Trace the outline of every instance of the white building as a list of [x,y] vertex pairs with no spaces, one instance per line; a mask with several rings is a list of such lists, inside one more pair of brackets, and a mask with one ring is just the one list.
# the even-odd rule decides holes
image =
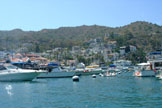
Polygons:
[[0,59],[6,58],[4,57],[8,54],[6,52],[2,51],[0,51]]
[[116,60],[118,61],[114,61],[114,64],[117,66],[128,66],[132,65],[132,62],[128,60]]
[[130,52],[135,52],[136,50],[136,46],[131,45],[129,46],[130,48]]
[[120,55],[124,55],[126,52],[125,53],[126,46],[122,46],[124,47],[120,47]]
[[72,52],[75,53],[80,53],[81,49],[80,46],[73,46],[72,48]]

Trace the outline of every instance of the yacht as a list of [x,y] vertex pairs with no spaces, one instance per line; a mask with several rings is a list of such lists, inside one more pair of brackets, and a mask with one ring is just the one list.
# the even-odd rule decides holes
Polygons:
[[115,67],[121,71],[128,71],[130,69],[128,68],[132,66],[132,62],[128,60],[116,60],[118,61],[114,61],[114,63]]
[[154,77],[158,77],[162,76],[162,70],[161,72],[162,66],[162,59],[158,59],[160,60],[151,60],[146,63],[142,63],[138,64],[138,69],[135,70],[134,75],[134,76],[145,77],[149,77],[153,76]]
[[157,61],[155,62],[157,63],[154,63],[153,67],[155,67],[154,71],[155,73],[155,77],[160,78],[158,79],[162,79],[162,59]]
[[43,72],[44,71],[38,70],[25,69],[21,69],[13,65],[9,64],[1,64],[0,67],[0,81],[30,81],[37,77],[39,74]]
[[103,75],[106,77],[116,76],[118,74],[115,72],[107,72]]
[[107,71],[102,69],[103,68],[97,67],[99,68],[91,68],[79,69],[75,69],[76,75],[86,76],[87,75],[93,75],[93,74],[97,75],[101,73],[105,73]]
[[71,69],[65,69],[61,67],[55,67],[57,68],[53,68],[51,72],[48,72],[42,73],[36,78],[59,78],[72,77],[74,76],[76,72]]

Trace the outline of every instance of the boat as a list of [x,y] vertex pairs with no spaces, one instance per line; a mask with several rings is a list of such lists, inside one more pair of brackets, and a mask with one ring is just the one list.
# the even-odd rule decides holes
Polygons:
[[116,60],[118,61],[114,61],[114,64],[116,68],[120,71],[128,71],[132,68],[129,68],[132,66],[132,62],[128,60]]
[[98,75],[102,77],[105,75],[101,73]]
[[116,76],[118,74],[114,72],[112,72],[114,73],[106,72],[104,76],[107,77]]
[[133,74],[135,75],[133,76],[142,77],[154,77],[155,76],[155,72],[150,68],[152,68],[150,63],[148,62],[146,63],[141,63],[137,64],[138,67]]
[[105,73],[106,71],[101,69],[100,67],[94,68],[91,67],[89,68],[90,67],[83,69],[75,69],[76,75],[86,76],[87,75],[93,75],[93,74],[97,75],[101,73]]
[[31,81],[35,78],[41,73],[43,72],[42,70],[38,70],[26,69],[22,69],[15,66],[11,64],[1,64],[0,67],[0,81]]
[[105,69],[104,71],[103,67],[98,66],[100,65],[92,64],[88,66],[84,66],[86,65],[82,63],[79,63],[74,70],[76,72],[76,76],[77,75],[81,76],[79,75],[83,76],[92,75],[94,74],[97,75],[101,73],[105,73]]
[[115,69],[108,69],[108,71],[103,75],[106,77],[116,76],[117,75],[117,71],[116,73]]
[[42,73],[36,78],[60,78],[73,77],[73,76],[77,74],[75,74],[76,72],[70,69],[65,69],[61,67],[55,67],[57,68],[53,68],[51,72],[48,72]]
[[154,63],[153,67],[156,67],[154,68],[155,76],[156,77],[160,79],[162,79],[162,59],[157,61],[155,62],[157,63]]
[[155,78],[162,79],[162,70],[159,70],[155,72],[158,73],[154,76],[157,77]]
[[160,71],[162,68],[162,59],[157,59],[159,60],[151,60],[146,63],[142,63],[138,64],[138,69],[135,70],[134,75],[134,76],[143,77],[157,77],[162,76],[162,72]]

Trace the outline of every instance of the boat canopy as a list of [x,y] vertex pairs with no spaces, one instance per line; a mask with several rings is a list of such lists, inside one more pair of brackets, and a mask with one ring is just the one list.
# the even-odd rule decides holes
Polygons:
[[109,67],[116,67],[116,65],[114,64],[110,64]]
[[147,66],[151,64],[149,63],[140,63],[136,65],[140,66]]
[[160,55],[162,53],[160,52],[151,52],[150,55]]
[[30,63],[19,61],[17,62],[11,62],[12,65],[33,65],[37,63]]
[[59,64],[54,62],[51,62],[47,65],[50,66],[59,66]]
[[85,67],[87,68],[96,68],[100,66],[98,65],[91,65],[89,66]]

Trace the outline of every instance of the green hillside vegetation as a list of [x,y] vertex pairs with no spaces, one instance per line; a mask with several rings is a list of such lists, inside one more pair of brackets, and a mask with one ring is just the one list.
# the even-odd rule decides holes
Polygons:
[[138,21],[128,25],[120,27],[113,28],[109,27],[94,25],[90,26],[82,25],[84,26],[72,27],[63,27],[56,29],[44,29],[40,31],[22,31],[21,29],[17,29],[9,31],[0,31],[0,50],[10,50],[17,49],[23,47],[24,42],[25,43],[29,44],[27,48],[28,48],[29,51],[40,52],[41,52],[52,49],[57,47],[70,48],[73,46],[78,45],[84,45],[84,43],[91,39],[98,38],[96,37],[101,37],[105,43],[109,40],[115,40],[119,43],[117,43],[118,47],[120,46],[127,45],[133,45],[137,46],[138,49],[142,49],[145,52],[153,51],[161,48],[162,32],[162,26],[142,21]]

